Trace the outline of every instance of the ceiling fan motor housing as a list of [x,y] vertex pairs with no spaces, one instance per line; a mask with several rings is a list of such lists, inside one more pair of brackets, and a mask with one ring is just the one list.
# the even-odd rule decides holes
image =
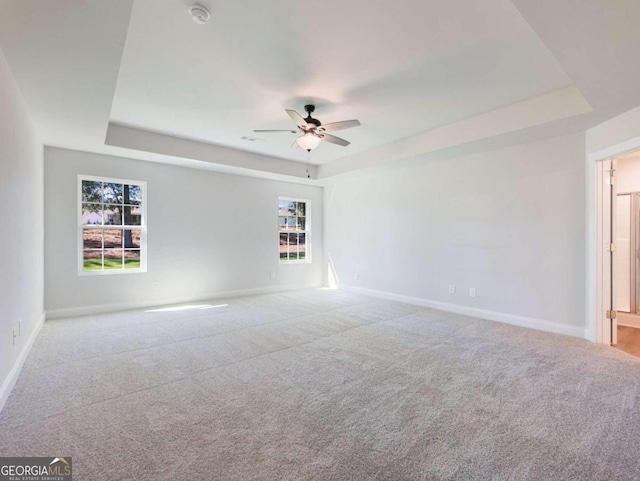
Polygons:
[[309,124],[313,124],[317,127],[321,127],[321,123],[320,121],[316,119],[311,117],[311,112],[312,114],[315,110],[315,106],[310,104],[304,106],[305,110],[308,114],[307,118],[303,119]]

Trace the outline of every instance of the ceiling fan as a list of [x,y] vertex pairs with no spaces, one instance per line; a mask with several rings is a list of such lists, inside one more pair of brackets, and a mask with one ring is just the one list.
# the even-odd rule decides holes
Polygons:
[[283,132],[300,133],[304,134],[296,139],[296,143],[303,149],[309,152],[318,146],[322,140],[341,146],[347,146],[351,143],[343,139],[327,133],[361,125],[358,120],[349,120],[330,123],[324,125],[318,120],[310,116],[316,110],[314,105],[311,104],[303,106],[308,115],[304,118],[294,110],[284,109],[297,126],[297,130],[290,129],[286,130],[254,130],[254,132]]

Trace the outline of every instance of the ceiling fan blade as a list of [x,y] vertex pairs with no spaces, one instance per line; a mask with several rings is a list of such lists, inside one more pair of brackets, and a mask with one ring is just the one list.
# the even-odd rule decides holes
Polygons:
[[320,133],[318,136],[322,138],[324,140],[331,143],[342,146],[347,146],[351,143],[350,142],[338,137],[328,134],[324,133]]
[[285,110],[290,117],[294,122],[300,129],[305,129],[309,128],[307,123],[297,112],[293,110],[285,109]]
[[253,130],[253,132],[283,132],[298,133],[298,131],[289,129],[290,130]]
[[360,126],[360,122],[357,120],[345,120],[347,121],[342,121],[325,124],[321,126],[318,130],[327,132],[345,129],[353,127]]

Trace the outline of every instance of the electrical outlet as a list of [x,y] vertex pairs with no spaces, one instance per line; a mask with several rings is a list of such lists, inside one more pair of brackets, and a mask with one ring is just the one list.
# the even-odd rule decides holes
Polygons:
[[151,283],[151,286],[152,290],[158,290],[159,286],[159,283],[154,281],[154,282]]
[[453,285],[449,285],[449,294],[455,294],[455,286]]
[[470,288],[469,291],[469,296],[472,297],[476,297],[476,288]]
[[276,274],[275,272],[271,272],[270,274],[270,278],[271,280],[275,280],[276,278]]

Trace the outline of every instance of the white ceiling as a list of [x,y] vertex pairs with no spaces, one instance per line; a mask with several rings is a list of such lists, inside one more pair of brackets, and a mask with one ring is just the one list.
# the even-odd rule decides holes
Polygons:
[[[353,154],[427,130],[570,85],[570,79],[509,0],[450,0],[444,2],[368,0],[326,1],[321,5],[293,0],[204,1],[214,14],[206,26],[193,23],[182,0],[135,0],[111,114],[113,122],[295,160],[306,160],[306,153],[296,146],[292,149],[293,134],[253,134],[252,129],[286,129],[294,126],[283,110],[288,107],[302,113],[305,102],[318,102],[317,116],[323,123],[358,118],[363,126],[337,133],[353,143],[346,148],[324,143],[311,156],[312,163],[322,163]],[[259,137],[258,143],[241,140],[242,136]]]
[[[632,59],[640,47],[640,3],[635,0],[601,0],[557,2],[553,0],[450,0],[443,2],[416,0],[358,0],[315,3],[286,0],[200,0],[213,14],[208,25],[196,25],[186,13],[190,0],[55,0],[0,0],[0,45],[21,88],[45,144],[246,174],[305,180],[308,167],[312,177],[326,178],[372,165],[469,146],[493,145],[583,129],[640,103],[640,64]],[[323,143],[309,156],[297,147],[291,149],[295,134],[253,134],[252,129],[287,129],[293,125],[283,110],[290,107],[302,113],[304,103],[317,104],[315,116],[325,123],[358,118],[363,126],[335,133],[353,143],[347,148]],[[242,135],[260,138],[255,143],[239,139]]]

